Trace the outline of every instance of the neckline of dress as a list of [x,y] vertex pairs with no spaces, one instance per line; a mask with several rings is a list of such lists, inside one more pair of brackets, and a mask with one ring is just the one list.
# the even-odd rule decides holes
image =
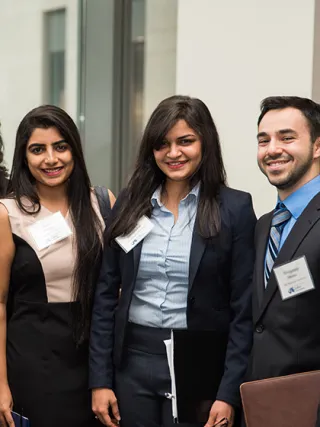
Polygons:
[[41,209],[43,209],[53,215],[54,214],[58,212],[61,212],[61,214],[63,215],[64,219],[65,219],[69,218],[69,214],[70,210],[68,208],[66,215],[64,215],[62,213],[63,212],[59,211],[54,212],[52,211],[44,205],[40,203]]

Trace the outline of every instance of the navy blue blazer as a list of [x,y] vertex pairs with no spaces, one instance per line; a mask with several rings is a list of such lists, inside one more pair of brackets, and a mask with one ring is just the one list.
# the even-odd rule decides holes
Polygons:
[[[247,193],[222,186],[219,196],[219,201],[222,224],[219,235],[211,239],[203,239],[194,228],[190,255],[189,274],[189,284],[187,308],[187,328],[197,330],[219,330],[229,336],[225,362],[225,371],[216,398],[238,406],[240,402],[239,387],[243,381],[252,344],[251,289],[251,284],[254,261],[254,231],[256,220],[252,204],[251,196]],[[89,371],[89,388],[107,387],[112,389],[114,368],[120,368],[123,360],[129,309],[139,264],[142,242],[127,254],[118,247],[105,247],[100,276],[97,284],[93,308],[90,344]],[[124,196],[120,195],[114,207],[112,215],[117,215],[117,211]],[[120,286],[121,294],[119,299]]]

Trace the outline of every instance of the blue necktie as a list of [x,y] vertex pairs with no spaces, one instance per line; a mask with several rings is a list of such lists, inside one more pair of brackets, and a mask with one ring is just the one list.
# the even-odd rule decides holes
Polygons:
[[274,212],[272,220],[267,250],[266,254],[265,267],[265,285],[267,285],[272,269],[274,262],[278,255],[281,236],[284,227],[287,223],[291,217],[291,214],[285,206],[284,204],[280,203]]

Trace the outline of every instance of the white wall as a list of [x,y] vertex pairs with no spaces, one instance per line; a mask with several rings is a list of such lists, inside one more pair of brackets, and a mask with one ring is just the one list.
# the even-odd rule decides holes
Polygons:
[[178,10],[177,57],[177,93],[199,97],[209,106],[221,137],[225,162],[230,186],[248,191],[253,195],[257,216],[275,207],[276,192],[256,166],[256,123],[259,112],[259,103],[264,97],[272,95],[294,95],[311,97],[312,91],[314,7],[314,0],[179,0]]
[[77,70],[78,24],[77,20],[78,10],[78,0],[0,0],[0,56],[1,60],[0,75],[0,116],[1,128],[6,149],[5,154],[6,163],[10,166],[14,147],[15,133],[19,123],[25,114],[31,109],[45,102],[43,95],[43,72],[44,12],[65,7],[66,11],[66,76],[65,89],[66,96],[65,107],[75,120],[77,107]]
[[[320,55],[318,51],[320,29],[316,34],[314,43],[315,4],[318,0],[147,0],[145,38],[146,45],[145,60],[145,72],[144,115],[145,121],[159,101],[173,93],[189,94],[203,99],[209,106],[221,136],[224,156],[230,185],[251,192],[258,215],[272,208],[276,198],[276,192],[256,167],[256,123],[261,99],[269,95],[288,94],[320,98],[320,80],[318,76],[320,68]],[[43,41],[44,37],[43,12],[63,7],[67,7],[66,38],[66,109],[76,120],[78,76],[78,0],[0,0],[0,119],[6,147],[6,161],[10,166],[16,129],[23,116],[32,108],[44,102],[43,87]],[[89,53],[97,58],[102,55],[94,43]],[[88,84],[88,95],[94,98],[95,94]],[[106,94],[98,96],[103,104]],[[109,47],[102,40],[101,49]],[[88,77],[95,75],[88,70]],[[87,134],[87,140],[93,141]]]
[[146,0],[146,13],[145,20],[146,24],[145,33],[145,66],[144,70],[145,74],[144,99],[144,122],[146,123],[158,103],[165,98],[175,94],[176,66],[176,56],[177,20],[177,0]]

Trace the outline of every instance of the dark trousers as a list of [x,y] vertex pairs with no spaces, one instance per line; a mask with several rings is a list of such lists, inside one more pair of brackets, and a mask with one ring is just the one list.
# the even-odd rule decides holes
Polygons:
[[[118,401],[121,420],[121,427],[171,427],[175,426],[172,415],[172,401],[166,397],[166,393],[171,393],[171,382],[164,341],[170,337],[170,330],[153,328],[130,324],[129,328],[124,367],[120,370],[116,370],[115,383],[115,390]],[[182,427],[198,427],[203,426],[203,424],[178,424]]]

